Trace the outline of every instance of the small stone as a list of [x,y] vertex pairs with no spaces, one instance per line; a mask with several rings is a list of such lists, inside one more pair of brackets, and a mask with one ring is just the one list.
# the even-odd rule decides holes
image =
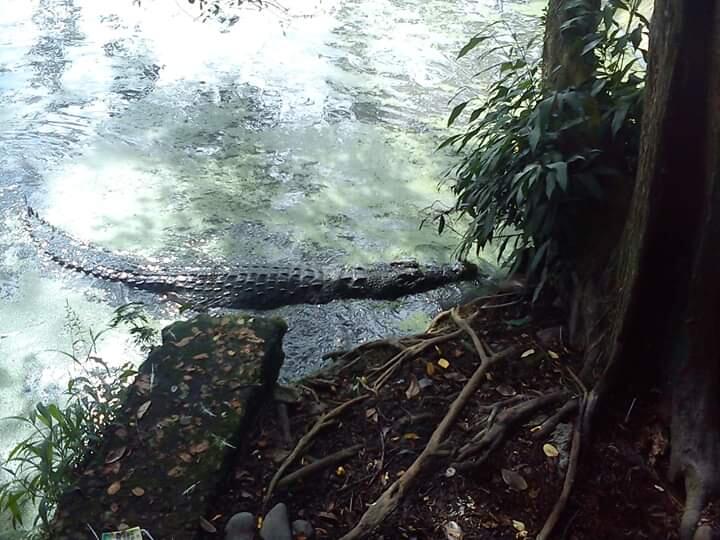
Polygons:
[[308,540],[314,538],[314,529],[310,523],[305,520],[299,519],[292,522],[292,533],[294,537],[298,537],[308,539]]
[[266,514],[260,533],[262,540],[292,540],[292,535],[289,521],[287,508],[284,503],[278,503]]
[[226,525],[225,530],[226,531],[225,540],[252,540],[255,538],[256,526],[256,521],[254,515],[248,512],[241,512],[233,515]]

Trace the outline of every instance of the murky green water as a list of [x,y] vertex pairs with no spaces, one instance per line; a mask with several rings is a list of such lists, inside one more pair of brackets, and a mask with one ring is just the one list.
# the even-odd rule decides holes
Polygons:
[[[70,348],[65,323],[66,304],[89,326],[102,327],[116,307],[129,300],[144,300],[159,324],[178,317],[174,307],[147,295],[66,272],[41,261],[22,233],[17,217],[25,196],[51,222],[82,239],[113,249],[174,262],[225,261],[240,263],[293,262],[338,264],[413,257],[430,261],[450,260],[454,237],[438,237],[432,228],[417,229],[425,208],[449,196],[436,188],[448,158],[433,151],[443,135],[449,100],[477,69],[471,60],[456,64],[455,53],[484,23],[501,18],[522,32],[534,27],[543,2],[505,2],[502,7],[493,0],[345,0],[333,2],[293,0],[289,14],[248,12],[229,32],[194,20],[185,1],[145,0],[139,8],[129,0],[3,0],[0,9],[0,303],[0,411],[8,415],[27,411],[36,400],[58,398],[73,367],[69,361],[48,350]],[[392,302],[346,302],[320,306],[298,306],[277,310],[291,324],[286,346],[288,376],[318,366],[323,352],[422,324],[453,288]],[[140,358],[124,333],[114,333],[102,344],[101,353],[114,363]],[[17,437],[10,428],[0,427],[4,448]]]

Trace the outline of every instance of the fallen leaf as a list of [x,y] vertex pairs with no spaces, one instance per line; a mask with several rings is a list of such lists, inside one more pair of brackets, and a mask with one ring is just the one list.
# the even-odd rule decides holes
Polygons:
[[196,336],[189,336],[184,338],[177,342],[171,342],[171,344],[176,346],[179,347],[184,347],[194,340]]
[[496,386],[496,391],[501,395],[505,397],[508,397],[515,396],[517,393],[515,389],[507,385],[501,385],[503,384]]
[[416,433],[410,432],[408,433],[403,434],[403,439],[408,440],[418,440],[420,437]]
[[554,458],[559,456],[559,452],[557,448],[551,444],[547,443],[545,444],[544,444],[542,448],[544,453],[548,457]]
[[153,401],[149,400],[145,402],[138,408],[136,415],[137,419],[142,419],[143,417],[147,412],[151,405],[152,402]]
[[343,477],[346,475],[346,471],[344,467],[342,466],[338,466],[335,472],[338,477]]
[[527,489],[528,485],[526,481],[523,476],[516,472],[509,469],[501,469],[501,475],[504,481],[508,486],[517,491],[523,491]]
[[367,419],[373,422],[373,423],[377,423],[378,421],[379,416],[377,411],[375,408],[371,408],[366,410],[365,414]]
[[440,358],[437,362],[437,363],[441,368],[446,369],[450,366],[450,362],[446,359],[444,358]]
[[132,494],[138,497],[140,497],[144,495],[145,491],[142,487],[136,487],[131,490]]
[[209,357],[208,353],[203,353],[195,355],[191,358],[194,360],[205,360],[209,358]]
[[559,355],[555,352],[551,350],[548,350],[548,355],[553,359],[559,359]]
[[202,453],[208,450],[210,445],[209,446],[209,441],[205,440],[201,442],[194,445],[190,447],[190,453],[193,454],[197,454]]
[[445,471],[445,477],[450,478],[455,476],[457,472],[455,468],[451,467],[448,467]]
[[516,530],[521,532],[526,530],[526,527],[524,523],[520,521],[516,520],[512,520],[512,524],[513,526]]
[[185,471],[185,468],[181,466],[176,466],[167,472],[167,475],[171,477],[178,477],[183,475]]
[[127,449],[125,445],[110,451],[107,455],[105,460],[105,464],[111,464],[115,462],[120,460],[124,455]]
[[121,482],[117,481],[113,483],[107,488],[107,494],[111,496],[116,494],[117,493],[118,493],[122,486]]
[[434,375],[435,371],[435,367],[433,363],[431,362],[426,362],[426,374],[431,377]]
[[420,387],[417,378],[413,375],[411,379],[409,387],[406,389],[405,394],[408,399],[415,397],[420,394]]
[[535,349],[532,349],[532,348],[525,351],[521,354],[521,358],[525,358],[534,354],[535,354]]
[[201,528],[207,532],[212,533],[218,532],[216,528],[213,524],[203,517],[200,517],[200,524]]
[[464,534],[459,524],[454,521],[449,521],[443,527],[445,534],[447,540],[463,540]]

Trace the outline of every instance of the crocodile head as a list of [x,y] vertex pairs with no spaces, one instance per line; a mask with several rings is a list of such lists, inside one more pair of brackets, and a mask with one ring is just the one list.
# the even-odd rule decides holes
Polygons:
[[476,265],[464,262],[442,265],[421,265],[413,261],[399,261],[375,266],[367,272],[365,287],[371,294],[369,296],[375,298],[396,298],[404,295],[426,291],[453,282],[472,279],[478,276],[478,269]]

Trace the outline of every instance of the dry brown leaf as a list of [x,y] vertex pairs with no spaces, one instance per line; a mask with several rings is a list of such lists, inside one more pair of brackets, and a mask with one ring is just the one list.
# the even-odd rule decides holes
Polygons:
[[174,478],[178,477],[183,475],[185,471],[185,468],[181,466],[176,466],[167,472],[167,475]]
[[179,347],[184,347],[194,340],[196,336],[195,335],[193,336],[189,336],[184,338],[177,342],[171,342],[172,345]]
[[517,491],[523,491],[527,489],[528,485],[526,481],[523,476],[516,472],[509,469],[501,469],[501,475],[505,483],[511,488]]
[[132,494],[138,497],[140,497],[144,495],[145,491],[143,488],[138,486],[139,487],[136,487],[131,490]]
[[420,438],[418,434],[411,432],[403,434],[403,439],[408,440],[417,440]]
[[417,378],[413,375],[411,379],[409,387],[406,389],[405,394],[407,399],[411,399],[416,396],[420,394],[420,387]]
[[117,481],[111,484],[107,489],[107,494],[111,496],[114,495],[118,493],[122,486],[121,482]]
[[183,452],[177,455],[179,456],[180,460],[186,463],[190,463],[191,462],[193,458],[192,457],[189,453]]
[[205,360],[209,358],[209,357],[208,353],[203,353],[195,355],[191,358],[194,360]]
[[437,363],[441,368],[445,369],[449,368],[450,364],[450,362],[445,358],[440,358],[437,362]]
[[520,521],[516,520],[512,520],[512,524],[513,526],[516,530],[521,532],[526,530],[526,527],[524,523]]
[[426,362],[426,374],[431,377],[434,375],[435,371],[435,367],[433,363],[431,362]]
[[115,462],[120,460],[125,454],[127,448],[125,445],[110,451],[107,455],[105,460],[105,464],[111,464]]
[[138,408],[138,410],[136,416],[138,419],[142,419],[145,414],[146,414],[152,403],[152,402],[153,401],[149,400],[145,402]]
[[551,350],[548,350],[548,355],[553,359],[559,359],[559,355],[555,352]]
[[202,453],[208,450],[210,445],[208,441],[206,440],[205,440],[201,442],[194,445],[190,447],[190,453],[193,454],[197,454]]
[[536,353],[535,349],[531,349],[533,348],[526,350],[521,354],[521,358],[525,358],[532,355]]

